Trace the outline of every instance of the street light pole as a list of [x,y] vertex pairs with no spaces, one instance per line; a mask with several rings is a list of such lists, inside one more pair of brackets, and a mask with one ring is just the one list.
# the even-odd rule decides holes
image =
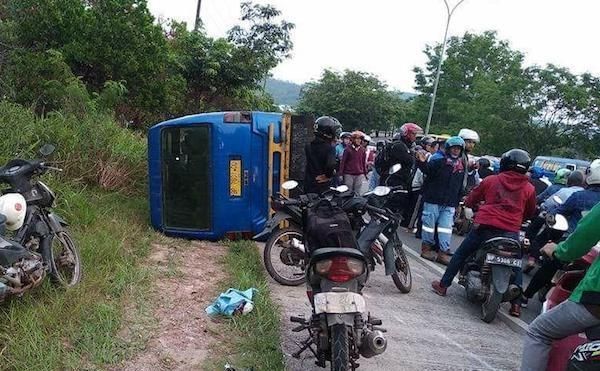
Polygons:
[[198,0],[197,3],[197,7],[196,16],[195,20],[194,31],[198,31],[199,28],[201,23],[200,13],[201,7],[201,0]]
[[433,93],[429,111],[425,132],[426,136],[429,132],[429,130],[432,116],[440,77],[442,64],[446,46],[447,36],[451,17],[458,6],[466,0],[460,0],[451,10],[448,4],[447,0],[443,0],[447,9],[447,19],[445,31],[443,40],[441,53],[439,57],[439,61],[435,80]]

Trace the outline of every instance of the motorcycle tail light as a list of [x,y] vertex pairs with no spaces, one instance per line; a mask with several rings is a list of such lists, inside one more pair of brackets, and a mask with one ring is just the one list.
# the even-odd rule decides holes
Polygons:
[[315,265],[315,270],[317,274],[322,275],[326,275],[329,271],[333,262],[332,261],[331,259],[327,259],[319,261]]
[[360,275],[364,273],[365,266],[363,262],[357,259],[345,257],[334,257],[327,273],[327,278],[334,282],[345,282]]

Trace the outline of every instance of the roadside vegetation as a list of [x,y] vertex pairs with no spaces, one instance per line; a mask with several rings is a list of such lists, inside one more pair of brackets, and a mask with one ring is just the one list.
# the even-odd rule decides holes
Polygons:
[[83,278],[79,286],[68,290],[57,288],[46,282],[42,287],[0,307],[0,363],[3,369],[82,369],[104,364],[114,364],[134,350],[136,345],[116,336],[123,323],[123,307],[125,302],[139,313],[138,321],[149,320],[143,299],[152,275],[140,264],[148,252],[153,233],[148,226],[145,171],[146,146],[143,137],[120,127],[109,115],[90,113],[80,118],[70,113],[56,112],[41,118],[34,115],[30,110],[12,103],[0,102],[0,130],[3,134],[0,149],[2,164],[13,157],[36,158],[36,151],[43,143],[54,143],[58,150],[48,161],[65,169],[64,173],[49,173],[42,177],[58,195],[57,212],[71,223],[71,230],[80,248],[83,265]]
[[270,370],[284,370],[284,361],[281,347],[279,309],[270,296],[270,292],[266,276],[256,244],[252,241],[236,241],[226,243],[228,247],[228,253],[224,260],[224,264],[228,274],[228,279],[222,284],[222,291],[232,288],[244,290],[253,287],[259,291],[254,298],[254,310],[248,314],[234,316],[230,319],[223,319],[228,335],[222,343],[215,345],[216,353],[206,364],[205,369],[210,370],[222,369],[227,362],[239,369]]

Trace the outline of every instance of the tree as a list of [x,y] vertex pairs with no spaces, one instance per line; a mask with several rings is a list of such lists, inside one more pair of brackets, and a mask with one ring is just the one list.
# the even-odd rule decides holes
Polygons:
[[368,132],[375,130],[389,130],[398,124],[399,118],[403,111],[404,103],[396,93],[387,90],[387,86],[376,77],[368,73],[346,70],[343,74],[325,69],[319,81],[308,83],[303,87],[298,108],[299,112],[335,116],[342,124],[345,130],[361,129]]
[[245,28],[244,25],[235,25],[228,33],[228,40],[237,46],[241,57],[250,58],[248,62],[255,66],[261,74],[261,77],[265,78],[268,72],[286,58],[288,58],[293,47],[293,43],[291,39],[290,32],[295,27],[294,24],[283,20],[277,23],[277,18],[281,15],[280,11],[270,5],[265,5],[253,4],[250,2],[243,2],[241,5],[241,20],[247,24]]

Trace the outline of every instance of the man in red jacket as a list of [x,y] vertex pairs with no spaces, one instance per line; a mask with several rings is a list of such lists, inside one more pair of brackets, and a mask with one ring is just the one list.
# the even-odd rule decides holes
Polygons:
[[[513,149],[503,154],[500,165],[500,174],[487,177],[471,193],[465,201],[465,205],[472,208],[484,202],[477,213],[474,222],[474,227],[453,255],[451,260],[441,280],[432,282],[432,288],[438,295],[445,296],[447,289],[468,258],[488,239],[496,237],[506,237],[518,240],[520,228],[523,220],[534,216],[536,209],[536,201],[535,188],[530,184],[526,173],[532,160],[527,152],[519,149]],[[520,306],[517,302],[512,304],[510,313],[514,316],[520,316]]]

